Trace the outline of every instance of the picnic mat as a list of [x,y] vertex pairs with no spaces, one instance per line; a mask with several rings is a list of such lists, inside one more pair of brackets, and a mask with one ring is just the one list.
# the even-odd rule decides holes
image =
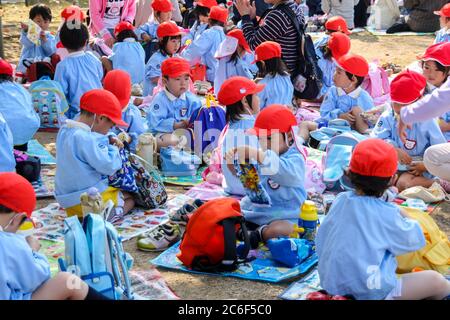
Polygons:
[[50,153],[50,152],[45,149],[43,145],[40,144],[37,140],[33,139],[28,142],[28,150],[26,153],[31,156],[39,157],[42,165],[52,165],[56,164],[56,160]]
[[[320,38],[326,35],[327,35],[326,32],[323,31],[319,32],[311,32],[307,31],[308,35],[309,35],[314,38]],[[355,28],[351,30],[351,34],[363,32],[366,30],[363,28]]]
[[40,179],[39,181],[32,184],[34,188],[36,195],[37,199],[45,198],[50,197],[54,197],[54,189],[55,191],[54,183],[55,169],[52,169],[43,167],[42,166],[40,175]]
[[162,276],[156,268],[152,267],[145,270],[138,269],[129,271],[129,275],[131,284],[133,291],[134,296],[136,300],[176,300],[180,299],[171,289],[167,284]]
[[433,32],[426,33],[420,32],[411,32],[413,31],[407,32],[401,32],[392,34],[388,34],[387,35],[386,30],[377,30],[373,27],[365,27],[366,30],[373,35],[378,36],[431,36],[429,35],[433,36],[436,34]]
[[278,296],[280,299],[289,300],[306,300],[306,297],[309,293],[321,290],[319,276],[317,268],[314,268],[310,273],[303,278],[293,283],[284,291]]
[[271,259],[271,255],[267,248],[263,247],[259,249],[250,251],[249,256],[257,258],[247,263],[240,265],[238,269],[232,272],[212,273],[201,272],[190,270],[187,267],[183,266],[180,260],[175,256],[179,251],[180,242],[178,242],[154,259],[150,261],[153,264],[162,267],[197,274],[203,274],[230,277],[235,277],[250,280],[262,281],[275,283],[291,279],[307,272],[317,264],[317,255],[313,254],[301,264],[293,268],[285,267]]
[[163,178],[164,183],[182,186],[194,186],[203,182],[202,175],[203,171],[207,168],[205,167],[200,167],[197,172],[198,173],[194,176],[176,177],[167,177],[161,174],[162,180]]

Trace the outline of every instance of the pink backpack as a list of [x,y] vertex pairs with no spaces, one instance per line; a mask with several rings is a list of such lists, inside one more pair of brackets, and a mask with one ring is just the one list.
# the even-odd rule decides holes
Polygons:
[[297,123],[299,123],[303,121],[314,121],[321,117],[319,111],[315,110],[315,109],[304,106],[298,108],[295,114],[296,120],[297,118]]
[[323,173],[323,167],[321,162],[317,162],[307,158],[308,152],[307,148],[303,147],[303,152],[301,152],[305,158],[305,184],[304,184],[306,192],[317,193],[321,194],[325,191],[326,187],[322,179]]
[[390,97],[390,85],[389,81],[388,76],[385,70],[378,65],[378,62],[373,62],[369,64],[369,73],[364,80],[361,87],[368,92],[373,99],[375,106],[383,105]]
[[203,180],[212,184],[221,185],[224,177],[223,176],[221,165],[222,161],[222,148],[224,139],[229,126],[227,124],[222,131],[218,139],[218,144],[211,154],[210,163],[208,167],[203,171],[202,176]]

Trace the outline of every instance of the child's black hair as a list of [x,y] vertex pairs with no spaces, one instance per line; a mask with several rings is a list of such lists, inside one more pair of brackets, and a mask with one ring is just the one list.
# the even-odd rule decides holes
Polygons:
[[40,3],[35,5],[30,9],[29,14],[29,19],[33,20],[36,16],[41,15],[42,18],[47,21],[51,21],[52,19],[52,13],[50,7],[44,4],[40,4]]
[[366,176],[355,173],[349,171],[348,176],[352,184],[358,191],[362,192],[365,196],[381,197],[384,193],[390,186],[391,177],[387,178],[378,177],[370,176]]
[[[239,101],[231,105],[227,105],[226,108],[226,119],[227,123],[232,122],[236,122],[240,120],[241,118],[241,114],[245,113],[246,110],[245,110],[243,105],[241,101]],[[245,97],[247,102],[251,107],[252,104],[252,99],[253,101],[252,95],[249,95]]]
[[137,41],[138,41],[138,37],[137,36],[133,30],[124,30],[120,32],[116,37],[117,42],[122,42],[126,39],[129,38],[133,38]]
[[193,11],[195,16],[197,20],[199,20],[199,16],[202,15],[208,17],[210,12],[210,10],[209,8],[197,5],[194,9]]
[[[159,45],[160,52],[164,55],[168,56],[169,54],[166,49],[166,46],[169,41],[173,39],[180,39],[180,45],[181,43],[181,35],[177,35],[179,36],[168,36],[164,37],[160,40]],[[181,47],[181,44],[180,47],[178,50],[179,51]]]
[[209,25],[212,26],[216,26],[225,27],[225,23],[222,22],[214,19],[209,18]]
[[[450,67],[447,67],[434,60],[431,60],[429,61],[434,63],[437,70],[444,73],[447,77],[449,76],[450,72]],[[424,63],[424,61],[421,61],[421,66],[423,69]]]
[[285,64],[281,58],[273,58],[263,61],[258,61],[257,64],[259,70],[258,75],[258,76],[263,78],[264,77],[269,74],[273,77],[277,74],[284,76],[289,74],[288,70]]
[[328,46],[329,45],[325,45],[325,46],[320,47],[320,51],[322,52],[324,59],[331,60],[332,56],[332,53]]
[[7,82],[13,82],[14,80],[12,76],[5,74],[0,74],[0,83]]
[[80,109],[80,116],[82,116],[93,117],[95,114],[89,111],[82,109]]
[[82,23],[74,27],[72,22],[67,22],[62,25],[60,32],[60,39],[64,47],[69,50],[76,51],[83,49],[89,39],[89,32],[86,26]]
[[363,82],[365,78],[366,77],[357,76],[350,73],[346,71],[345,70],[346,76],[347,74],[348,79],[352,81],[354,77],[355,79],[356,77],[357,81],[355,88],[358,88]]
[[5,206],[1,205],[0,206],[0,214],[7,214],[12,212],[14,211]]

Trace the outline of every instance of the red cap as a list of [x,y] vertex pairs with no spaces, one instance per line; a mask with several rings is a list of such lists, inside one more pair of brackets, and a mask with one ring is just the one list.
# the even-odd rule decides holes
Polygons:
[[121,32],[125,30],[134,30],[134,28],[132,24],[127,21],[123,21],[116,25],[114,32],[115,36],[116,36]]
[[75,5],[70,5],[62,10],[61,13],[61,18],[62,18],[66,21],[76,20],[81,22],[85,20],[85,16],[81,8]]
[[23,177],[15,173],[9,172],[0,173],[0,205],[4,206],[10,209],[14,212],[19,213],[25,212],[29,219],[36,205],[36,197],[34,189],[30,183]]
[[281,58],[281,47],[279,43],[274,42],[270,41],[266,41],[257,46],[255,50],[255,61],[252,63],[259,61],[263,61],[268,60],[274,58]]
[[212,8],[211,6],[209,17],[211,19],[216,20],[225,24],[227,22],[228,16],[228,10],[220,6],[213,6]]
[[190,74],[190,66],[188,61],[182,58],[177,57],[173,57],[165,60],[161,65],[161,71],[163,76],[167,76],[171,78],[175,78],[185,74]]
[[169,21],[160,24],[157,29],[157,37],[160,38],[166,37],[168,36],[172,37],[180,35],[182,33],[178,26],[173,22]]
[[159,12],[171,12],[173,9],[172,2],[171,4],[170,0],[153,0],[153,1],[151,5],[152,9]]
[[402,104],[411,104],[422,96],[427,83],[425,77],[414,71],[408,70],[403,71],[396,76],[391,83],[390,87],[391,93],[391,101]]
[[371,138],[358,143],[353,151],[349,168],[351,172],[361,175],[366,176],[386,178],[392,177],[397,171],[398,163],[397,152],[393,146],[380,139]]
[[122,109],[118,100],[114,94],[109,91],[101,89],[93,89],[83,94],[80,100],[80,109],[82,109],[100,116],[105,116],[117,125],[126,127],[129,125],[122,120]]
[[269,136],[277,132],[282,133],[286,133],[291,131],[292,127],[298,125],[295,117],[291,110],[286,107],[286,106],[278,104],[274,104],[269,106],[268,106],[261,111],[257,117],[253,128],[246,131],[249,134],[260,136]]
[[427,61],[431,60],[436,61],[442,65],[447,67],[450,66],[450,42],[445,42],[441,43],[435,44],[427,48],[426,52],[421,56],[418,56],[418,59],[422,60]]
[[200,6],[205,7],[210,9],[214,6],[217,6],[218,4],[216,0],[201,0],[197,1],[197,6]]
[[450,3],[447,3],[447,4],[443,6],[440,10],[441,11],[434,11],[434,14],[441,16],[450,18]]
[[64,46],[60,40],[56,45],[56,48],[64,48]]
[[350,53],[348,53],[336,59],[336,62],[340,68],[352,74],[357,76],[364,77],[368,75],[369,69],[369,65],[366,59],[362,56]]
[[231,105],[239,101],[244,97],[250,95],[261,92],[264,89],[265,85],[258,85],[253,81],[245,77],[236,76],[230,78],[223,82],[223,83],[218,94],[218,99],[219,103],[225,106]]
[[106,75],[104,79],[104,89],[109,91],[115,95],[119,102],[121,107],[124,108],[128,105],[131,95],[131,79],[130,75],[126,72],[122,70],[117,69],[115,70],[109,71]]
[[244,48],[247,52],[251,53],[251,49],[250,49],[249,45],[246,40],[242,30],[237,28],[228,32],[227,35],[228,36],[235,38],[238,40],[238,44]]
[[348,35],[352,33],[348,30],[348,27],[346,21],[343,17],[339,16],[335,16],[328,19],[325,24],[325,28],[330,31],[339,31],[344,33]]
[[346,34],[338,32],[336,32],[331,35],[328,42],[328,47],[330,50],[332,54],[333,58],[337,59],[346,54],[350,51],[351,44],[350,39]]
[[7,61],[0,58],[0,74],[5,74],[9,76],[12,76],[13,74],[13,69],[10,63],[7,62]]

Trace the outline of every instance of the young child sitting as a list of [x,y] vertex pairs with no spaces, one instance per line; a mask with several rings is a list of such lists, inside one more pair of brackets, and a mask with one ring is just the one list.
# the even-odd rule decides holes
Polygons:
[[442,7],[440,11],[436,11],[435,14],[440,16],[440,23],[441,29],[436,33],[435,44],[443,42],[450,42],[450,3],[448,3]]
[[175,130],[188,128],[189,123],[189,119],[194,112],[201,107],[200,101],[195,95],[188,91],[190,78],[189,76],[190,70],[189,63],[184,59],[176,57],[172,57],[164,61],[161,66],[162,80],[165,89],[157,94],[153,100],[147,112],[147,121],[150,132],[156,135],[158,148],[178,145],[180,141],[176,135],[172,134]]
[[144,79],[145,57],[145,53],[140,43],[137,42],[137,37],[133,30],[134,30],[133,25],[126,21],[118,23],[114,31],[117,42],[114,44],[112,49],[113,53],[107,57],[102,57],[102,63],[106,73],[114,69],[115,70],[119,69],[127,72],[131,77],[132,84],[141,84]]
[[34,109],[30,93],[21,85],[13,81],[13,68],[8,62],[0,58],[0,114],[2,114],[11,132],[15,148],[22,151],[27,151],[27,143],[32,138],[39,128],[40,124],[40,118]]
[[60,41],[60,35],[59,35],[61,27],[67,22],[70,21],[75,28],[77,23],[85,23],[85,15],[81,8],[75,5],[70,5],[62,10],[60,16],[61,14],[61,23],[57,30],[55,38],[56,46],[56,53],[60,58],[62,60],[67,56],[68,52],[64,47]]
[[351,33],[348,29],[345,19],[340,16],[333,16],[327,20],[325,24],[326,34],[322,37],[314,42],[314,46],[316,50],[317,55],[318,53],[319,48],[327,44],[329,39],[330,35],[336,32],[340,32],[346,34],[346,35],[350,35]]
[[27,68],[24,64],[24,60],[29,60],[33,63],[35,59],[42,60],[51,56],[56,52],[56,43],[55,38],[48,29],[52,18],[51,8],[44,4],[35,4],[30,10],[28,18],[38,25],[41,31],[38,43],[32,42],[28,36],[28,24],[21,23],[21,29],[20,42],[22,46],[22,50],[17,69],[19,71],[25,73]]
[[81,112],[78,121],[67,120],[65,125],[59,131],[56,142],[57,154],[57,165],[55,181],[55,197],[58,202],[66,211],[68,216],[78,215],[78,217],[83,217],[80,201],[81,194],[94,187],[101,193],[104,201],[113,200],[115,207],[115,215],[119,217],[129,212],[134,206],[134,201],[131,195],[114,188],[108,187],[108,176],[112,175],[122,167],[122,163],[117,145],[120,145],[118,139],[108,134],[113,125],[128,126],[122,119],[122,109],[118,100],[111,92],[101,89],[95,89],[85,93],[82,97],[80,103]]
[[193,66],[200,62],[206,66],[206,80],[213,83],[217,70],[217,60],[214,56],[221,42],[225,39],[224,28],[228,18],[228,10],[219,6],[215,6],[211,8],[209,18],[209,28],[206,30],[196,39],[182,52],[181,56],[190,62],[191,66]]
[[220,45],[218,50],[215,55],[218,60],[217,69],[214,81],[214,92],[216,97],[224,81],[235,76],[241,76],[249,79],[253,79],[253,76],[249,68],[247,63],[243,61],[243,56],[247,53],[251,53],[250,47],[245,39],[243,32],[239,29],[233,29],[226,34],[226,38]]
[[257,228],[251,235],[253,248],[260,242],[276,237],[288,237],[293,231],[293,223],[298,220],[299,211],[306,198],[306,192],[304,187],[305,173],[305,158],[298,148],[295,135],[295,129],[297,122],[293,114],[287,107],[280,105],[271,105],[262,110],[256,118],[254,126],[248,133],[258,136],[260,148],[249,146],[239,146],[227,152],[226,157],[226,162],[231,172],[235,173],[234,164],[235,157],[241,163],[257,162],[260,167],[260,176],[262,187],[267,193],[271,201],[271,205],[262,207],[252,202],[248,196],[244,197],[241,201],[241,208],[246,220],[252,224],[249,225]]
[[450,294],[450,283],[442,275],[435,271],[427,271],[405,274],[397,279],[396,273],[397,265],[396,256],[419,250],[426,244],[422,230],[417,222],[408,218],[408,214],[393,203],[384,201],[381,197],[393,182],[397,168],[397,155],[394,147],[378,139],[367,139],[356,146],[353,152],[348,175],[356,190],[339,194],[334,201],[327,215],[318,230],[316,238],[316,250],[319,260],[318,265],[321,287],[331,295],[350,295],[359,300],[386,300],[441,299]]
[[115,95],[119,102],[122,109],[122,119],[129,125],[126,127],[115,128],[117,129],[112,131],[119,135],[121,130],[125,131],[131,138],[130,148],[132,152],[136,151],[137,142],[139,135],[147,131],[148,129],[147,125],[141,114],[141,111],[130,101],[131,95],[131,78],[127,72],[120,70],[113,70],[106,75],[104,79],[104,89],[109,91]]
[[446,141],[435,119],[424,122],[416,123],[406,130],[407,138],[405,143],[402,142],[398,133],[398,118],[401,109],[406,106],[421,98],[426,85],[426,79],[417,72],[406,70],[397,75],[391,84],[391,103],[392,109],[386,110],[381,116],[371,134],[371,136],[385,140],[394,146],[397,152],[400,164],[406,166],[405,168],[400,167],[399,177],[395,183],[396,187],[401,191],[410,187],[417,186],[430,187],[434,181],[432,176],[428,173],[423,163],[419,158],[415,162],[412,157],[423,157],[425,150],[429,147],[436,144],[445,143]]
[[79,105],[81,96],[86,92],[92,89],[97,89],[102,87],[101,82],[103,75],[102,63],[92,53],[84,51],[86,45],[89,38],[88,28],[82,23],[79,28],[72,28],[71,22],[67,22],[61,27],[60,34],[60,38],[63,45],[68,51],[69,55],[57,65],[54,79],[60,83],[69,104],[69,108],[66,114],[67,118],[72,119],[77,116],[80,111]]
[[0,259],[4,262],[0,264],[0,300],[107,300],[104,296],[91,288],[73,273],[59,272],[52,279],[50,271],[50,266],[45,256],[39,252],[40,244],[38,240],[31,236],[25,237],[16,233],[27,218],[31,217],[36,204],[36,196],[33,188],[27,180],[15,173],[0,173]]
[[143,88],[143,96],[153,95],[153,91],[161,77],[161,65],[167,58],[175,56],[179,51],[181,44],[181,31],[175,23],[171,22],[165,22],[158,25],[157,34],[159,41],[159,50],[152,55],[145,66],[145,76]]
[[1,112],[0,113],[0,172],[15,172],[16,163],[13,151],[13,137],[8,125]]
[[[253,128],[255,120],[255,116],[259,113],[259,102],[258,93],[264,89],[264,85],[258,84],[248,78],[242,77],[232,77],[224,82],[218,94],[218,100],[220,104],[226,107],[226,117],[227,125],[224,131],[223,143],[220,147],[223,158],[227,152],[237,147],[246,146],[246,145],[254,148],[258,148],[258,140],[255,136],[246,134],[246,130]],[[234,176],[224,162],[221,166],[224,178],[222,184],[226,192],[233,195],[246,195],[241,182],[236,176]]]
[[270,41],[265,41],[255,48],[255,60],[258,66],[259,72],[258,76],[264,78],[258,82],[265,85],[264,89],[258,94],[260,101],[260,108],[262,110],[269,105],[276,104],[280,104],[291,105],[294,90],[291,79],[286,66],[281,58],[281,47],[278,43]]
[[193,12],[196,19],[194,23],[187,34],[183,37],[182,42],[185,45],[194,40],[198,38],[208,27],[209,16],[210,10],[213,6],[217,6],[218,5],[216,0],[200,0],[196,2],[196,5]]

